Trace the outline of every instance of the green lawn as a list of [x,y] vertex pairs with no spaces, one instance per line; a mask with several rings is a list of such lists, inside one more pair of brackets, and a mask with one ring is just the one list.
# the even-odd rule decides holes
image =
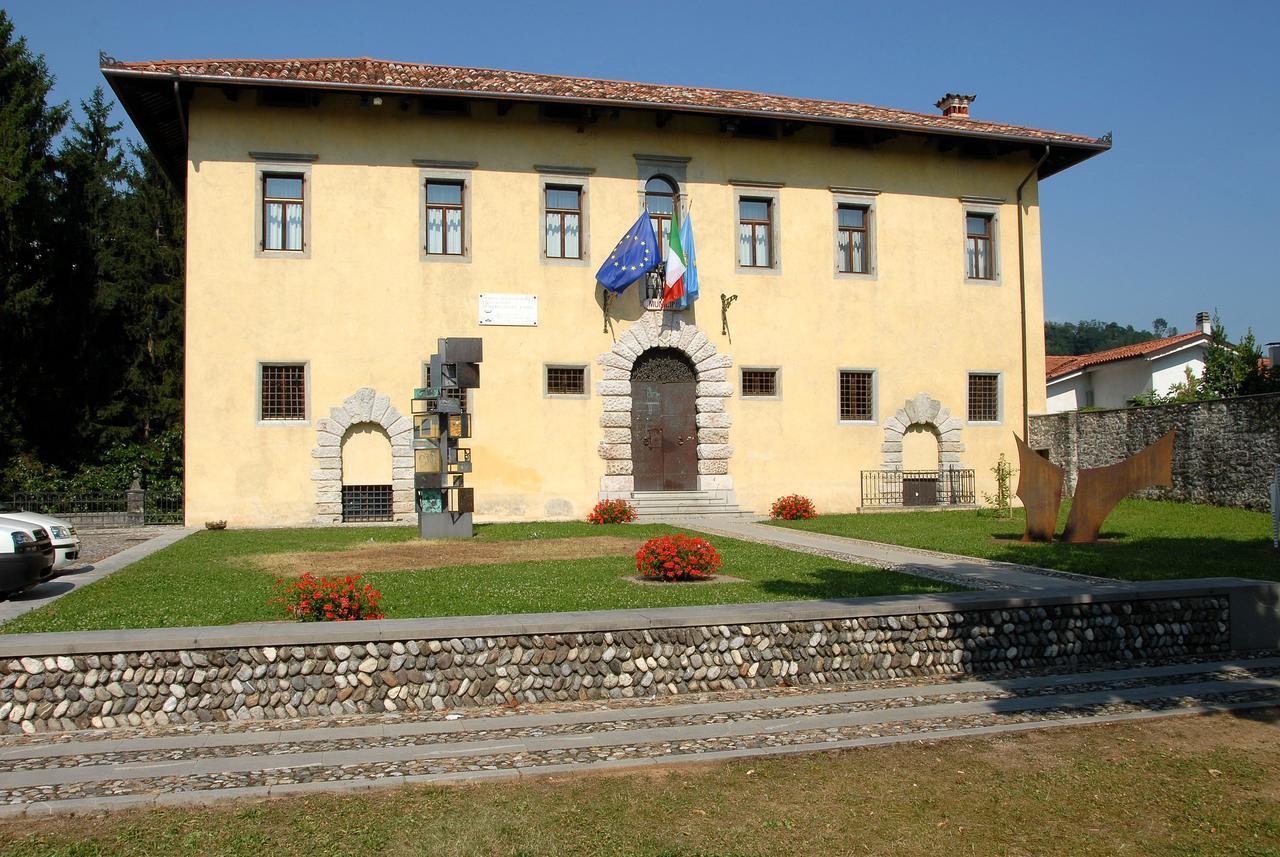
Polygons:
[[768,855],[857,855],[863,857],[938,855],[1105,857],[1120,855],[1255,857],[1280,854],[1280,742],[1275,741],[1275,710],[1047,730],[1001,737],[912,744],[590,776],[562,776],[450,787],[422,786],[197,807],[126,811],[88,818],[34,817],[0,822],[0,839],[9,857],[229,857],[259,853],[281,857],[414,857],[538,857],[556,855],[592,857],[764,857]]
[[[382,607],[389,618],[609,609],[854,597],[946,591],[953,588],[928,580],[725,538],[708,537],[723,557],[722,573],[747,581],[729,584],[641,585],[622,579],[635,573],[632,556],[471,566],[374,573],[363,577],[383,593]],[[268,601],[274,594],[274,575],[237,560],[255,554],[335,550],[365,542],[401,542],[415,537],[415,530],[407,528],[355,528],[201,531],[125,569],[0,627],[6,633],[229,624],[282,618]],[[573,522],[482,525],[476,528],[478,541],[510,541],[608,535],[641,538],[675,530],[661,525],[596,526]]]
[[[1015,510],[1013,520],[998,519],[989,511],[912,512],[822,516],[806,521],[772,522],[781,526],[1118,579],[1149,580],[1231,576],[1280,581],[1280,555],[1271,549],[1269,514],[1190,504],[1125,499],[1106,520],[1099,543],[1089,545],[1020,543],[1025,524],[1022,509]],[[1058,532],[1066,520],[1069,502],[1062,509]]]

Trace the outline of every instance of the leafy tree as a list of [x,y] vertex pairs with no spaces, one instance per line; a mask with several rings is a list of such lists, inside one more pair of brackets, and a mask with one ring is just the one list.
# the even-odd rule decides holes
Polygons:
[[1156,338],[1164,338],[1178,335],[1178,328],[1175,326],[1170,326],[1166,320],[1162,318],[1156,318],[1152,324],[1152,329],[1153,333]]
[[67,120],[66,105],[49,105],[47,99],[54,82],[42,57],[32,55],[24,38],[15,38],[13,25],[4,10],[0,8],[0,259],[0,315],[4,328],[0,346],[0,456],[2,461],[28,446],[26,430],[33,415],[49,403],[43,395],[32,395],[48,377],[41,362],[43,344],[53,332],[49,311],[53,298],[49,267],[57,251],[52,242],[53,206],[52,144]]

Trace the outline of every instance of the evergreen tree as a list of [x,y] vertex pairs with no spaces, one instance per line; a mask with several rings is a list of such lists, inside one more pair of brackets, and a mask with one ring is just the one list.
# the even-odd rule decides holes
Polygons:
[[41,361],[44,344],[57,328],[50,316],[53,286],[49,272],[57,251],[53,241],[53,182],[52,143],[66,122],[67,106],[46,103],[53,81],[42,56],[32,56],[24,38],[15,38],[13,24],[0,8],[0,324],[4,325],[0,341],[0,400],[0,462],[30,446],[32,417],[48,404],[40,383],[50,378]]
[[107,426],[104,439],[148,443],[163,432],[181,427],[183,402],[183,307],[184,207],[150,150],[134,146],[132,153],[138,162],[127,169],[127,190],[119,207],[115,239],[105,250],[106,261],[96,303],[101,318],[116,331],[120,341],[119,376],[109,404],[100,408],[97,416]]
[[56,442],[54,455],[72,453],[77,460],[91,456],[112,439],[102,413],[111,409],[129,347],[119,328],[119,320],[102,312],[103,303],[114,299],[102,293],[116,257],[114,246],[119,240],[119,218],[127,174],[126,159],[117,136],[122,125],[109,121],[112,107],[99,86],[81,106],[84,119],[72,122],[72,130],[59,149],[58,204],[60,252],[56,293],[62,333],[55,348],[47,355],[47,365],[54,368],[60,404],[55,424],[45,427],[41,435]]

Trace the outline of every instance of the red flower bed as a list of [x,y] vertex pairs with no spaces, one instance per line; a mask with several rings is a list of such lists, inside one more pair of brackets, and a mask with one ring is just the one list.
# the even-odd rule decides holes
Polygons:
[[771,519],[793,520],[809,519],[817,517],[817,513],[811,500],[801,495],[787,495],[774,501],[771,507]]
[[340,578],[316,577],[308,571],[298,580],[287,583],[282,580],[275,581],[279,596],[270,600],[272,604],[280,604],[286,614],[300,621],[346,621],[366,619],[382,619],[386,616],[376,606],[383,595],[369,584],[359,586],[360,576],[347,576]]
[[712,545],[702,538],[690,538],[682,533],[649,539],[636,554],[636,567],[641,576],[648,579],[674,581],[703,579],[711,577],[721,567],[721,558]]
[[634,521],[637,516],[636,509],[628,501],[620,499],[613,500],[603,500],[597,503],[586,520],[593,524],[609,524],[628,523]]

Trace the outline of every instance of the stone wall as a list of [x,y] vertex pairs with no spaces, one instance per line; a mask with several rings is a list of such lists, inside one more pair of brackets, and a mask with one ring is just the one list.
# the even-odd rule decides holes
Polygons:
[[1036,449],[1048,449],[1050,459],[1067,470],[1066,494],[1073,493],[1078,469],[1111,465],[1136,452],[1175,427],[1178,431],[1173,458],[1173,488],[1146,490],[1136,496],[1265,510],[1269,507],[1268,487],[1280,462],[1280,394],[1263,395],[1195,403],[1091,412],[1068,412],[1030,417],[1030,445]]
[[89,728],[390,712],[562,700],[602,699],[931,675],[992,674],[1016,670],[1224,652],[1232,647],[1232,613],[1248,614],[1228,588],[1119,588],[1108,596],[1064,595],[1031,598],[977,593],[840,602],[801,602],[532,617],[389,621],[304,626],[300,625],[0,636],[0,731],[29,733]]

